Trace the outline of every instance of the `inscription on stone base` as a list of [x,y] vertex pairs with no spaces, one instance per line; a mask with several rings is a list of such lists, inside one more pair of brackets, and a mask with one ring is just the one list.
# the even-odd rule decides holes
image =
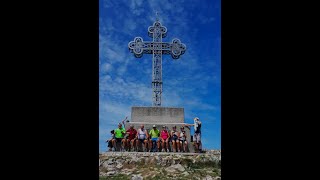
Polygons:
[[148,122],[153,123],[151,122],[168,123],[184,123],[184,108],[163,107],[132,107],[131,116],[131,122]]

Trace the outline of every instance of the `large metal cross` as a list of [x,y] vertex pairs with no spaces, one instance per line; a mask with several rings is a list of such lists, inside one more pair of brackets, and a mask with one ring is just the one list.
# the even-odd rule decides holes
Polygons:
[[135,37],[133,41],[129,42],[128,46],[130,51],[133,53],[136,58],[141,58],[143,54],[153,54],[152,65],[152,87],[153,93],[152,97],[153,101],[152,106],[161,106],[162,82],[162,54],[171,54],[173,59],[178,59],[181,55],[185,53],[186,47],[179,39],[175,38],[170,42],[162,42],[162,38],[166,37],[167,29],[166,27],[161,25],[158,19],[153,23],[153,26],[149,26],[148,31],[148,35],[153,38],[153,42],[144,42],[141,37]]

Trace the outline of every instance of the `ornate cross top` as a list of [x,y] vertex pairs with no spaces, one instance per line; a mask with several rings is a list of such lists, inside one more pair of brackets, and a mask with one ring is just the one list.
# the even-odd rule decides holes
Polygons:
[[158,11],[156,11],[156,21],[159,21]]
[[185,53],[186,47],[179,39],[175,38],[170,42],[162,42],[162,38],[166,37],[167,29],[165,26],[162,26],[158,19],[153,23],[153,26],[148,27],[148,35],[153,38],[152,42],[145,41],[145,43],[141,37],[135,37],[133,41],[129,42],[128,46],[131,53],[133,53],[136,58],[141,58],[143,54],[153,54],[152,69],[153,67],[152,76],[153,101],[153,106],[161,106],[162,81],[162,54],[171,54],[173,59],[178,59],[181,55]]

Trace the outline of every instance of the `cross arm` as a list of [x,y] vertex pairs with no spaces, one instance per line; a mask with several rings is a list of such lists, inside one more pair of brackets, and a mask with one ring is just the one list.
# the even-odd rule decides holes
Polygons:
[[169,52],[171,48],[171,44],[170,43],[162,42],[158,42],[142,41],[144,40],[140,37],[138,37],[134,38],[134,41],[129,42],[128,45],[130,52],[134,53],[135,57],[139,58],[142,57],[143,54],[153,54],[153,50],[158,50],[167,51]]
[[151,42],[145,41],[145,43],[141,37],[137,37],[133,39],[135,40],[128,43],[128,47],[130,51],[130,52],[134,53],[134,56],[138,58],[142,57],[143,54],[153,54],[155,50],[156,51],[162,51],[162,54],[171,54],[172,58],[177,59],[183,54],[185,53],[186,47],[179,39],[173,39],[171,43],[167,42]]
[[134,53],[134,56],[138,58],[142,57],[143,53],[148,54],[152,54],[152,51],[151,46],[152,42],[143,42],[143,39],[140,37],[136,37],[135,36],[134,41],[130,41],[128,44],[128,49],[129,47],[130,52]]

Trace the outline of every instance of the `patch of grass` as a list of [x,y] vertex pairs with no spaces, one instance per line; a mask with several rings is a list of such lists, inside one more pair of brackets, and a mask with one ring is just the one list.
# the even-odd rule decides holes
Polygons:
[[161,171],[165,177],[167,174],[168,174],[166,170],[164,169],[161,170]]
[[131,178],[132,177],[124,174],[119,174],[114,176],[102,177],[100,175],[99,180],[107,180],[111,179],[116,180],[130,180]]
[[150,179],[152,180],[156,180],[163,179],[169,179],[167,177],[159,174],[154,177]]
[[159,174],[159,172],[155,171],[148,171],[150,172],[146,171],[143,173],[142,172],[142,176],[146,178],[147,179],[149,179],[153,176]]
[[99,170],[101,172],[108,172],[107,168],[105,167],[100,167]]
[[127,163],[123,164],[123,169],[131,169],[138,166],[135,165],[133,164],[125,164]]
[[[170,176],[162,175],[159,174],[154,177],[150,179],[153,180],[160,180],[158,179],[165,180],[172,180],[173,179],[172,175],[170,178]],[[174,179],[178,179],[181,180],[179,179],[184,180],[189,180],[190,178],[179,177]]]
[[190,174],[189,176],[183,177],[177,177],[178,180],[190,180],[191,176]]
[[193,160],[191,159],[182,159],[181,162],[182,165],[187,165],[187,167],[190,167],[193,163],[192,164]]
[[213,171],[216,177],[217,176],[221,176],[221,174],[219,173],[221,173],[218,168],[214,168]]
[[189,164],[189,167],[192,168],[196,169],[209,168],[220,168],[218,162],[212,161],[207,161],[205,162],[201,162],[193,163]]
[[198,180],[198,178],[195,178],[198,176],[192,176],[192,180]]
[[209,174],[214,177],[218,176],[220,175],[216,172],[211,173],[213,174]]
[[146,164],[145,161],[145,159],[141,159],[137,162],[136,163],[137,166],[141,166]]
[[153,168],[156,168],[161,169],[162,167],[162,166],[157,164],[153,166],[155,167]]

